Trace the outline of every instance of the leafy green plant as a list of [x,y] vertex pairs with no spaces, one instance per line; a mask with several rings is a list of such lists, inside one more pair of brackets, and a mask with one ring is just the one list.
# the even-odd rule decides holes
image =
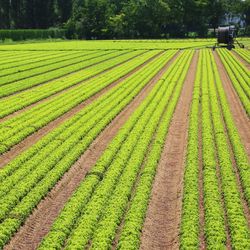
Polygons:
[[218,52],[221,59],[226,69],[236,91],[248,116],[250,116],[250,92],[249,79],[250,81],[249,73],[245,67],[231,54],[230,53],[223,49],[219,49]]
[[[57,96],[52,97],[48,102],[42,103],[28,110],[13,118],[7,120],[0,125],[1,136],[0,137],[0,144],[3,143],[4,147],[0,152],[3,153],[11,147],[39,129],[51,121],[63,114],[109,85],[115,80],[120,78],[122,76],[127,72],[128,68],[119,67],[117,71],[108,72],[102,77],[95,79],[94,82],[90,81],[86,84],[84,83]],[[128,66],[133,68],[134,66],[129,64]],[[62,87],[64,82],[59,83]],[[78,77],[73,79],[79,81]]]
[[[10,219],[15,221],[15,227],[3,226],[3,234],[0,240],[6,243],[14,232],[19,227],[40,201],[87,148],[96,137],[114,118],[142,89],[148,82],[163,66],[174,54],[174,51],[170,51],[155,59],[146,66],[124,81],[119,84],[60,126],[46,136],[35,145],[8,164],[0,173],[0,180],[7,180],[6,183],[10,182],[15,185],[7,185],[6,188],[2,187],[2,195],[6,192],[0,203],[1,210],[0,217],[1,225],[5,225]],[[90,187],[94,184],[96,179],[91,178]]]
[[[71,60],[68,66],[63,62],[59,62],[58,65],[55,65],[56,68],[53,71],[51,66],[45,66],[44,69],[39,68],[32,70],[19,73],[16,76],[15,74],[8,76],[1,78],[0,85],[0,97],[4,97],[22,90],[24,90],[45,82],[67,75],[67,74],[76,72],[90,66],[104,61],[108,59],[111,59],[115,57],[129,52],[130,51],[123,52],[117,51],[119,52],[99,52],[95,55],[88,55],[84,58],[77,58],[78,62],[74,63],[75,60]],[[36,72],[34,76],[29,78],[31,72]]]
[[[150,94],[134,113],[122,128],[107,148],[85,179],[86,180],[90,177],[99,177],[99,184],[93,194],[91,200],[86,204],[73,202],[77,201],[69,201],[53,226],[51,231],[41,244],[41,249],[45,249],[51,243],[57,232],[64,232],[65,241],[72,229],[59,226],[66,223],[62,222],[67,220],[64,211],[70,212],[70,208],[80,207],[79,208],[75,218],[79,217],[80,213],[84,213],[77,224],[78,226],[68,241],[68,248],[73,247],[83,247],[94,232],[93,231],[96,227],[95,223],[102,217],[102,210],[106,207],[109,200],[109,196],[113,193],[114,187],[119,179],[119,183],[124,183],[117,186],[117,197],[114,193],[113,199],[116,204],[116,198],[121,202],[121,206],[126,205],[127,198],[119,199],[119,194],[126,195],[132,185],[134,178],[129,174],[136,175],[144,157],[145,151],[154,131],[161,113],[168,101],[167,97],[171,92],[176,83],[174,80],[169,85],[159,81]],[[117,205],[117,213],[111,213],[114,215],[113,219],[115,223],[111,223],[108,230],[111,234],[119,222],[119,218],[115,217],[123,212],[122,206],[119,210]],[[79,197],[85,196],[84,192],[90,192],[81,188],[86,185],[84,180],[76,193],[80,200],[87,201]],[[57,246],[64,243],[59,239],[51,246]],[[150,126],[149,131],[147,128],[149,125],[149,118],[152,122],[152,127]],[[177,68],[171,70],[173,76]],[[66,224],[72,226],[75,224],[72,222]],[[124,186],[124,192],[119,188]],[[121,181],[123,175],[125,183]],[[110,210],[113,206],[110,203]],[[124,166],[128,160],[128,165]],[[106,215],[109,215],[108,209]],[[110,242],[110,238],[106,239]],[[77,241],[73,240],[77,238]],[[128,177],[128,182],[126,181]]]
[[239,48],[234,50],[235,51],[247,62],[250,63],[250,54],[249,50]]
[[[152,56],[157,53],[152,51],[142,55],[138,52],[130,53],[113,59],[107,60],[107,62],[95,65],[95,67],[91,67],[58,79],[55,79],[46,84],[34,87],[21,92],[21,93],[10,96],[0,100],[0,118],[5,116],[21,109],[35,102],[39,101],[43,99],[75,85],[81,83],[86,87],[91,80],[91,86],[99,79],[103,80],[110,79],[108,80],[114,79],[110,76],[116,75],[113,73],[116,72],[118,78],[120,71],[128,72],[132,67],[136,67],[137,63],[141,64]],[[108,72],[106,72],[97,79],[87,79],[94,76],[95,75],[111,68],[112,70]],[[124,65],[120,65],[128,60],[132,60],[126,63],[127,67],[124,67]],[[115,67],[113,70],[111,67]],[[117,66],[120,69],[116,69]],[[85,81],[83,84],[81,81]],[[110,78],[108,78],[109,74]]]

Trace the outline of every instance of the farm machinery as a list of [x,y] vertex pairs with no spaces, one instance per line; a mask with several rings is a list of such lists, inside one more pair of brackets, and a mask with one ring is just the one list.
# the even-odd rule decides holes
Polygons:
[[236,31],[235,26],[227,26],[225,27],[218,27],[217,34],[217,43],[213,46],[213,50],[214,50],[219,47],[225,47],[229,49],[230,50],[235,47],[236,42],[240,48],[244,48],[244,46],[243,44],[238,42],[236,38]]

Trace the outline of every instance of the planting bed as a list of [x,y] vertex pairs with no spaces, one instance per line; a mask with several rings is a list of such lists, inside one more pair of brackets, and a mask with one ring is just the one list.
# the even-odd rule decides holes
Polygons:
[[29,44],[1,45],[0,50],[5,51],[0,58],[0,249],[23,249],[27,250],[68,249],[250,249],[250,92],[249,49],[237,49],[230,51],[221,48],[214,51],[202,46],[209,45],[214,41],[205,39],[201,40],[140,41],[70,42]]

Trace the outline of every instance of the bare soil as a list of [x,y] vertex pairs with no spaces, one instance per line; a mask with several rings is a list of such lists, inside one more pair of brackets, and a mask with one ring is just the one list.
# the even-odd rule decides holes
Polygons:
[[157,171],[152,190],[151,197],[147,213],[141,238],[141,249],[145,250],[170,249],[179,249],[179,229],[181,214],[183,179],[185,160],[185,153],[187,144],[188,118],[189,111],[192,98],[193,86],[198,58],[198,53],[196,52],[192,60],[191,65],[184,83],[183,89],[171,123],[162,155]]
[[53,222],[60,212],[64,205],[82,181],[87,173],[99,158],[109,143],[114,137],[118,131],[147,95],[149,94],[153,87],[177,56],[176,55],[167,63],[139,94],[134,99],[105,129],[95,140],[88,149],[62,178],[57,184],[40,203],[30,216],[25,223],[12,239],[8,245],[3,249],[8,250],[12,249],[27,250],[31,250],[36,249],[44,236],[48,233]]
[[7,152],[1,155],[0,156],[0,169],[2,168],[18,155],[27,149],[51,131],[70,118],[85,107],[90,104],[102,95],[104,94],[112,88],[133,74],[138,70],[154,59],[155,57],[159,56],[162,52],[151,58],[135,69],[130,72],[129,73],[118,80],[112,83],[82,103],[78,105],[63,115],[56,119],[26,138],[22,141],[14,146]]

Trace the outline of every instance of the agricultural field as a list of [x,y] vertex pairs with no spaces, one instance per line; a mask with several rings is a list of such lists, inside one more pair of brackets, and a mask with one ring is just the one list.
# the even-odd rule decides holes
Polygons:
[[236,48],[230,51],[224,48],[212,49],[215,39],[190,39],[186,40],[140,40],[47,42],[0,45],[0,240],[0,248],[5,250],[100,249],[147,249],[250,249],[250,51],[246,48]]

